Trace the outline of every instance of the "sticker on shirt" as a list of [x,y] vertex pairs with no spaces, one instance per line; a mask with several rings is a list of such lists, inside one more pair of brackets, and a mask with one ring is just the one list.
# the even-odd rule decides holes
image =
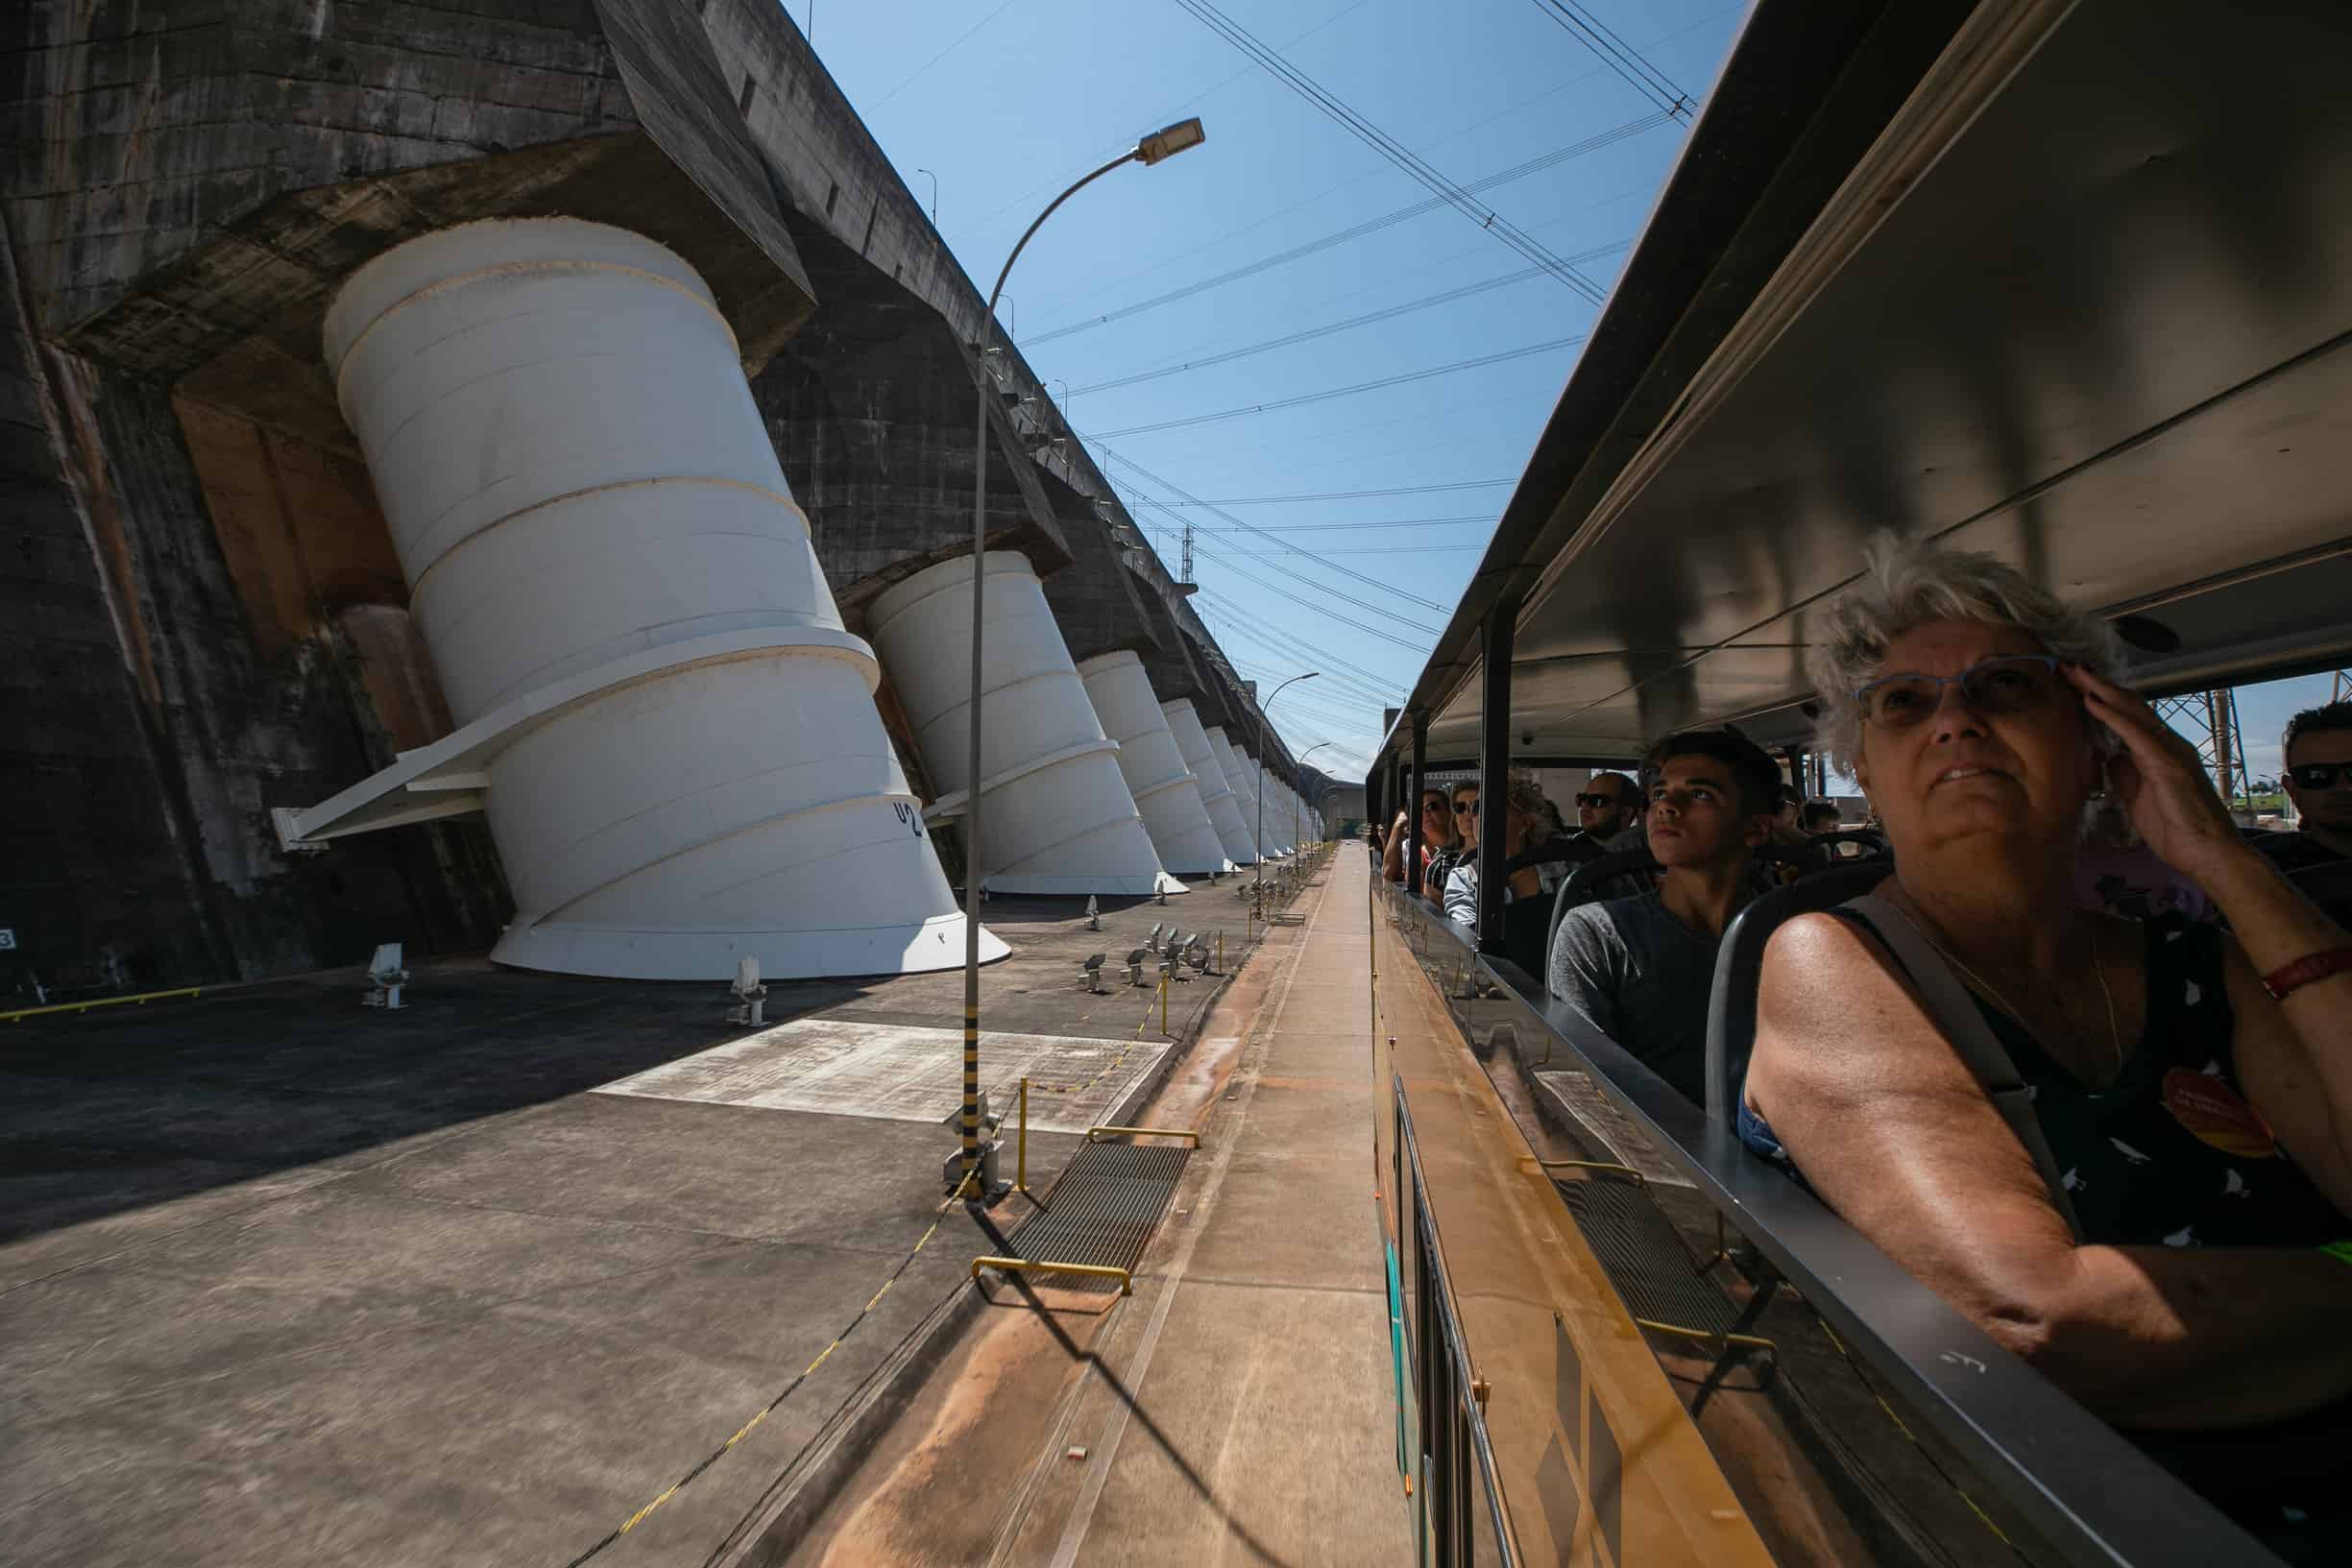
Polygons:
[[2274,1136],[2266,1120],[2220,1078],[2176,1067],[2166,1073],[2162,1085],[2162,1100],[2175,1120],[2200,1141],[2234,1157],[2250,1159],[2270,1158],[2278,1153]]

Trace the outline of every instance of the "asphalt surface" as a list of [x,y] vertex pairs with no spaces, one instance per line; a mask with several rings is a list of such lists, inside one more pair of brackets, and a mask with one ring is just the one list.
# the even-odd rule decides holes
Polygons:
[[[695,1075],[698,1056],[721,1049],[780,1071],[824,1021],[853,1022],[869,1071],[900,1026],[910,1040],[960,1025],[961,974],[771,986],[772,1042],[726,1022],[723,987],[578,981],[456,962],[419,966],[400,1013],[361,1009],[356,971],[9,1027],[0,1047],[0,1553],[12,1564],[569,1564],[664,1492],[824,1357],[728,1454],[595,1556],[598,1563],[705,1562],[758,1510],[819,1428],[948,1296],[1016,1216],[979,1219],[940,1201],[939,1163],[957,1145],[908,1083],[827,1091],[852,1114],[609,1089]],[[1079,964],[1094,951],[1119,958],[1156,923],[1223,929],[1238,960],[1242,907],[1222,883],[1160,905],[1123,900],[1091,933],[1069,900],[995,899],[985,916],[1016,954],[983,971],[983,1026],[1032,1037],[1030,1061],[1082,1062],[1106,1104],[1161,1060],[1149,990],[1086,994]],[[1033,1131],[1028,1153],[1032,1186],[1050,1181],[1080,1138]],[[1215,987],[1214,977],[1176,988],[1170,1025],[1178,1035]]]

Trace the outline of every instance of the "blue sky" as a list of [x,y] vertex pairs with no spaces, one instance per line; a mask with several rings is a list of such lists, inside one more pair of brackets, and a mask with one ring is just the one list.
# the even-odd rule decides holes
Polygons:
[[[1036,210],[1065,184],[1161,124],[1198,113],[1208,143],[1156,168],[1124,168],[1084,192],[1039,232],[1010,279],[1000,316],[1174,569],[1179,516],[1196,518],[1198,605],[1245,676],[1270,684],[1313,667],[1324,675],[1283,695],[1273,715],[1295,749],[1342,777],[1360,773],[1379,732],[1380,707],[1409,686],[1466,582],[1567,373],[1598,308],[1541,273],[1422,307],[1419,301],[1530,271],[1526,258],[1444,206],[1159,304],[1150,302],[1422,203],[1430,193],[1171,0],[789,0],[788,8],[921,202],[936,197],[940,231],[983,288]],[[1558,161],[1496,184],[1478,199],[1606,289],[1679,151],[1685,128],[1588,51],[1535,0],[1476,0],[1443,8],[1398,0],[1219,0],[1220,9],[1336,97],[1456,182],[1469,184],[1551,154]],[[1705,95],[1747,9],[1722,0],[1583,0],[1586,7],[1684,93]],[[2243,691],[2240,711],[2250,760],[2273,772],[2285,714],[2326,696],[2325,677]],[[1407,304],[1390,318],[1210,365],[1103,386]],[[1493,362],[1326,398],[1314,396],[1476,359]],[[1298,397],[1316,400],[1217,420],[1208,417]],[[1332,493],[1467,486],[1339,499]]]

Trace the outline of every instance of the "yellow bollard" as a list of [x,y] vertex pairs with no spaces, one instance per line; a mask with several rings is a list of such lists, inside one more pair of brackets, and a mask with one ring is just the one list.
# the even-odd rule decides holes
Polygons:
[[1027,1109],[1030,1081],[1025,1075],[1019,1081],[1019,1122],[1017,1142],[1016,1190],[1026,1195],[1029,1192],[1026,1185],[1026,1153]]

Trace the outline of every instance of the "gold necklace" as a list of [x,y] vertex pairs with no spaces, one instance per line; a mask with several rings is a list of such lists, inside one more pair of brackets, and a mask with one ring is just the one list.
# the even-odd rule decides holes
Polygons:
[[[1928,945],[1967,979],[2022,1025],[2025,1022],[2022,1012],[2007,1001],[2006,997],[1940,943],[1899,904],[1896,908]],[[2124,1055],[2113,996],[2107,981],[2097,937],[2093,933],[2091,940],[2094,972],[2103,999],[2118,1076],[2124,1066]]]

